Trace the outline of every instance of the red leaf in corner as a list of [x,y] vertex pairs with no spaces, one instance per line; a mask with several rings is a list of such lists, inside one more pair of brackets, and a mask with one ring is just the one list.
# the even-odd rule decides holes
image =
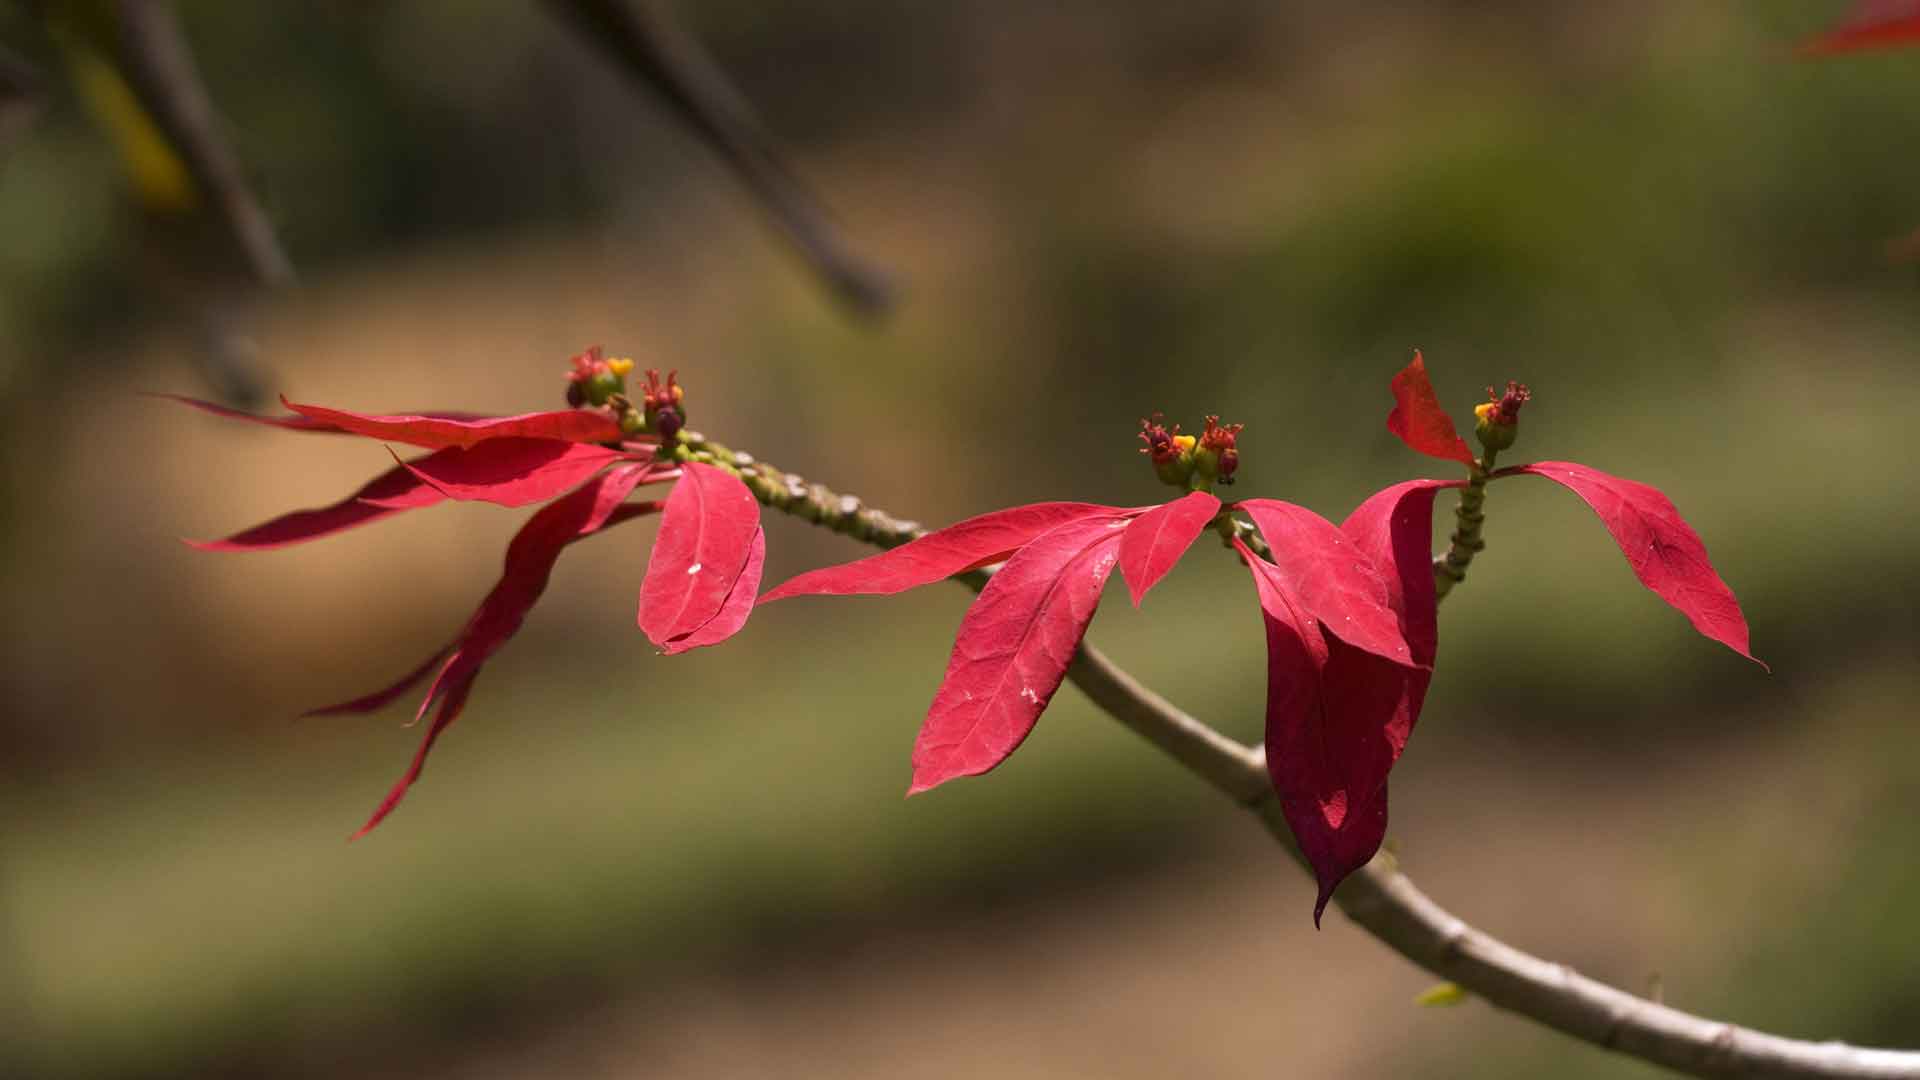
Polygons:
[[891,595],[1003,560],[1036,537],[1071,521],[1117,513],[1116,508],[1082,503],[1052,502],[1022,506],[980,515],[926,535],[889,551],[844,564],[802,573],[760,597],[760,604],[800,595]]
[[616,442],[624,438],[618,424],[604,412],[577,409],[478,419],[453,419],[429,415],[371,415],[291,402],[282,397],[282,403],[293,412],[324,425],[368,437],[434,449],[471,446],[490,439],[517,437],[550,439],[586,443]]
[[753,543],[760,530],[759,507],[750,489],[737,477],[715,466],[688,462],[668,499],[640,592],[637,623],[655,645],[665,650],[674,640],[697,632],[722,611],[749,561]]
[[1696,630],[1766,668],[1749,650],[1749,628],[1736,598],[1712,566],[1703,542],[1665,495],[1652,487],[1571,462],[1547,461],[1496,470],[1495,476],[1530,475],[1552,480],[1574,492],[1595,511],[1619,547],[1640,582],[1687,617]]
[[1124,533],[1118,550],[1118,565],[1135,607],[1139,607],[1144,596],[1178,561],[1217,515],[1221,505],[1219,499],[1209,493],[1196,491],[1163,505],[1151,509],[1132,519]]
[[1397,403],[1387,419],[1387,428],[1412,449],[1429,456],[1471,464],[1475,459],[1467,444],[1458,434],[1451,419],[1439,402],[1427,374],[1422,355],[1416,350],[1413,361],[1392,379],[1391,388]]
[[1273,552],[1272,576],[1304,617],[1308,631],[1317,619],[1347,642],[1392,662],[1411,666],[1417,664],[1391,601],[1384,574],[1343,531],[1308,509],[1276,500],[1252,499],[1237,504],[1253,520]]
[[1915,0],[1858,0],[1846,18],[1823,33],[1802,43],[1797,50],[1802,56],[1829,55],[1879,48],[1887,48],[1920,43],[1920,3]]
[[915,743],[910,796],[952,779],[987,772],[1004,760],[1025,738],[1059,686],[1090,621],[1115,562],[1127,515],[1112,513],[1062,524],[1019,549],[993,577],[963,618],[943,681]]

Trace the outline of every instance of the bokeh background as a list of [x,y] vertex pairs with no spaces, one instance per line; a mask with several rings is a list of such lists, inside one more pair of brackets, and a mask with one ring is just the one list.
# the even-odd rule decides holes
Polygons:
[[[558,405],[566,356],[592,342],[683,373],[696,426],[730,443],[929,523],[1046,497],[1134,504],[1160,497],[1132,439],[1143,412],[1245,421],[1241,488],[1340,515],[1386,482],[1437,471],[1384,432],[1388,378],[1421,346],[1456,416],[1508,377],[1536,388],[1514,459],[1570,458],[1661,486],[1685,509],[1744,603],[1770,676],[1702,638],[1637,583],[1586,508],[1550,484],[1501,483],[1490,493],[1489,549],[1443,611],[1442,665],[1419,732],[1395,775],[1394,845],[1413,876],[1460,915],[1520,945],[1699,1012],[1803,1037],[1920,1045],[1920,761],[1916,757],[1920,283],[1899,242],[1920,226],[1920,51],[1799,62],[1792,44],[1841,14],[1842,3],[1019,3],[686,4],[682,7],[855,240],[906,282],[893,319],[861,324],[829,301],[710,152],[530,3],[182,4],[203,71],[305,280],[242,313],[272,389],[348,408],[516,411]],[[908,751],[967,594],[774,606],[727,647],[666,661],[631,626],[652,525],[633,525],[574,550],[399,814],[366,841],[344,844],[416,745],[403,713],[293,723],[300,710],[383,684],[446,639],[490,585],[518,513],[449,506],[274,554],[202,555],[179,544],[338,497],[389,463],[380,447],[225,424],[134,392],[209,393],[164,236],[134,210],[113,148],[59,81],[48,112],[0,153],[0,1076],[1642,1076],[1648,1071],[1489,1009],[1416,1007],[1431,979],[1333,914],[1314,932],[1309,882],[1240,815],[1065,688],[1025,748],[996,774],[903,803]],[[1243,739],[1258,736],[1264,676],[1258,614],[1239,568],[1200,549],[1138,614],[1113,595],[1090,636],[1163,692]],[[770,520],[770,580],[860,552],[793,521]],[[0,41],[52,59],[25,13],[0,5]]]

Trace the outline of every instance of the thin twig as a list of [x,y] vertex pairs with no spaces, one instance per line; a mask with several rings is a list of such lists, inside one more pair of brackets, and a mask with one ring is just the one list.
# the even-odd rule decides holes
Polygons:
[[855,256],[821,205],[773,149],[773,142],[746,101],[694,38],[679,27],[661,0],[549,0],[550,4],[592,42],[618,59],[625,71],[665,99],[677,114],[726,160],[769,209],[794,244],[843,300],[860,313],[880,314],[891,305],[894,290],[886,275]]
[[222,136],[220,121],[195,68],[189,46],[168,0],[119,0],[118,57],[141,102],[181,156],[194,181],[212,201],[260,282],[272,287],[292,283],[294,269],[279,242],[271,222],[246,183],[241,166]]
[[[1497,1006],[1594,1045],[1695,1076],[1773,1078],[1848,1078],[1852,1080],[1920,1080],[1920,1052],[1866,1048],[1792,1039],[1701,1017],[1618,989],[1515,948],[1465,923],[1426,896],[1389,856],[1379,855],[1343,882],[1334,899],[1349,919],[1412,962]],[[1228,738],[1144,687],[1098,650],[1082,642],[1067,675],[1098,706],[1257,817],[1282,846],[1299,858],[1265,767],[1263,752]],[[700,444],[716,463],[736,466],[764,504],[882,547],[894,547],[926,532],[920,528],[714,444]]]

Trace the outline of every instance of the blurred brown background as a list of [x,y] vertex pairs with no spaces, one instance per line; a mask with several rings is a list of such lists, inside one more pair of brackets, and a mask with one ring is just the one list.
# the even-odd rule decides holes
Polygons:
[[[567,355],[592,342],[683,373],[698,428],[929,523],[1042,497],[1136,503],[1160,497],[1132,442],[1143,412],[1246,421],[1241,488],[1339,515],[1391,480],[1438,471],[1384,432],[1388,379],[1419,345],[1459,417],[1490,382],[1519,377],[1536,388],[1515,460],[1567,457],[1663,487],[1690,516],[1745,605],[1771,677],[1707,641],[1640,588],[1585,507],[1547,484],[1494,488],[1485,556],[1443,613],[1443,660],[1421,729],[1396,774],[1393,842],[1413,876],[1462,916],[1516,943],[1687,1008],[1798,1036],[1920,1045],[1920,769],[1912,726],[1920,549],[1916,271],[1885,250],[1920,225],[1920,52],[1799,63],[1790,48],[1843,4],[1319,4],[695,3],[684,12],[865,249],[905,278],[905,303],[889,323],[864,327],[831,305],[713,156],[531,4],[182,5],[204,71],[306,282],[248,323],[275,390],[352,409],[557,407]],[[1066,690],[1005,769],[903,804],[908,749],[968,597],[957,588],[874,602],[798,601],[768,609],[725,648],[665,661],[631,626],[650,525],[577,548],[400,813],[365,842],[344,845],[416,745],[403,714],[294,723],[289,716],[393,678],[446,638],[490,585],[518,513],[445,507],[282,553],[212,556],[178,545],[339,497],[389,462],[378,446],[244,428],[133,395],[145,389],[203,394],[197,330],[161,288],[111,147],[60,85],[47,114],[0,157],[0,583],[0,1076],[1635,1076],[1651,1072],[1487,1009],[1415,1007],[1430,978],[1333,915],[1313,932],[1310,884],[1237,813]],[[1112,596],[1091,637],[1171,697],[1242,738],[1257,737],[1265,682],[1257,610],[1239,568],[1202,550],[1138,614]],[[860,552],[795,522],[769,520],[769,580]],[[0,40],[45,59],[31,22],[0,6]]]

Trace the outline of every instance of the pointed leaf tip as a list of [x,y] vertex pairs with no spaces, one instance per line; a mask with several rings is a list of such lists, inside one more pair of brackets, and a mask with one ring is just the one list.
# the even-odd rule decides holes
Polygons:
[[1920,44],[1920,4],[1910,0],[1858,0],[1847,16],[1824,32],[1801,43],[1795,51],[1803,57],[1831,55]]
[[1396,403],[1387,420],[1387,427],[1409,447],[1426,455],[1471,465],[1475,458],[1470,448],[1457,432],[1451,419],[1439,402],[1426,370],[1422,354],[1417,349],[1412,361],[1392,379],[1391,387]]
[[1211,523],[1220,510],[1220,500],[1210,493],[1195,491],[1134,517],[1126,526],[1118,550],[1118,565],[1134,606],[1138,608],[1146,593],[1166,575]]
[[1574,492],[1595,512],[1622,552],[1638,581],[1688,618],[1698,632],[1770,671],[1750,650],[1750,630],[1736,597],[1711,565],[1704,543],[1660,490],[1572,462],[1548,461],[1496,470],[1495,476],[1529,475],[1551,480]]

